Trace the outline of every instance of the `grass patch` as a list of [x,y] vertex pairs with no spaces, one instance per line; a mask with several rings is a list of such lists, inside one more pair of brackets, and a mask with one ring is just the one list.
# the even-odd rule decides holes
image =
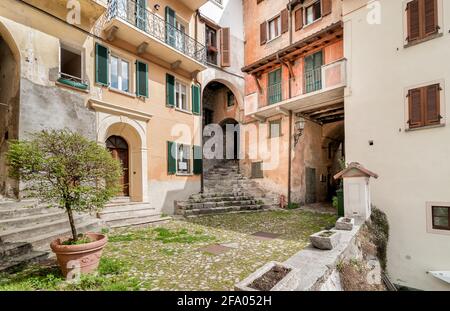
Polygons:
[[161,241],[163,244],[174,243],[191,244],[199,242],[204,242],[213,240],[216,238],[204,235],[199,231],[194,232],[194,234],[189,234],[186,229],[172,230],[166,228],[161,227],[153,230],[159,235],[156,238],[157,241]]

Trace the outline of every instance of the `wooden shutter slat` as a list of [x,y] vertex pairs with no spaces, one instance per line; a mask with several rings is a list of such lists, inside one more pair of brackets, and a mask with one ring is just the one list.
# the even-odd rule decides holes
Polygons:
[[440,124],[440,95],[439,97],[440,88],[439,84],[437,84],[426,87],[426,96],[425,115],[425,119],[426,125],[431,125]]
[[407,19],[408,37],[408,41],[410,42],[419,39],[421,31],[420,30],[420,17],[419,0],[413,0],[407,4]]
[[200,87],[196,85],[192,85],[191,89],[192,95],[192,110],[193,114],[198,115],[200,115],[201,107],[201,102],[200,95],[201,97],[200,91]]
[[231,41],[230,34],[230,28],[222,28],[221,33],[221,63],[222,67],[227,67],[231,66],[230,55],[231,57],[230,44],[230,39]]
[[322,16],[325,16],[331,14],[332,10],[332,0],[322,0]]
[[303,28],[303,7],[295,11],[295,30],[297,31]]
[[202,156],[202,147],[200,146],[193,146],[194,164],[193,174],[198,175],[202,174],[203,163]]
[[138,61],[136,63],[136,95],[139,96],[148,97],[148,65],[145,63]]
[[177,143],[168,141],[167,145],[167,149],[168,163],[167,162],[168,167],[167,169],[168,175],[175,175],[177,171],[176,166],[176,156],[177,152],[176,148],[176,144]]
[[426,36],[436,33],[438,31],[437,8],[437,0],[424,0],[424,19],[425,23],[424,27],[425,27],[424,31]]
[[108,64],[109,53],[108,48],[105,47],[97,43],[96,42],[95,48],[96,58],[95,63],[96,61],[96,83],[100,84],[101,85],[107,86],[109,85]]
[[412,128],[423,126],[422,104],[422,94],[421,89],[414,89],[409,91],[409,127]]
[[260,44],[262,45],[266,43],[267,41],[267,23],[265,20],[260,26]]
[[166,74],[166,105],[169,107],[174,107],[175,105],[175,77],[169,74]]
[[283,9],[280,14],[281,18],[281,32],[282,34],[288,32],[289,28],[289,14],[287,9]]

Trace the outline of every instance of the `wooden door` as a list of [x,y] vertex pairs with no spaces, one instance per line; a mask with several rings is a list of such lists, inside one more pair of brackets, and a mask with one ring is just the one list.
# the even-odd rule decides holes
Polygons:
[[129,196],[129,154],[128,145],[126,141],[122,137],[116,136],[112,136],[106,141],[106,146],[109,150],[114,158],[121,162],[122,166],[123,173],[119,180],[120,189],[119,196]]

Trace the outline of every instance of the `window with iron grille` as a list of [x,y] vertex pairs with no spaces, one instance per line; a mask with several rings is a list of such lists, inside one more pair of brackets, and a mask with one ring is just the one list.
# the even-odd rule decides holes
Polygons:
[[433,229],[442,230],[450,230],[450,207],[446,206],[432,206],[432,223]]

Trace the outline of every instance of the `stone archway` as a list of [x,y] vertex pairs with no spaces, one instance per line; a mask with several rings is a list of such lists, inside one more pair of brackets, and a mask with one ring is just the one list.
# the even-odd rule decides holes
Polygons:
[[125,140],[128,148],[128,171],[129,182],[128,193],[132,202],[147,202],[149,198],[148,195],[148,172],[147,168],[148,164],[146,130],[139,122],[126,117],[122,117],[109,115],[102,120],[99,127],[97,137],[99,143],[105,145],[107,141],[110,137],[120,137]]
[[12,36],[4,24],[0,23],[0,199],[2,196],[11,197],[19,197],[19,186],[18,182],[9,178],[6,160],[6,153],[8,150],[8,141],[20,138],[19,137],[20,92],[20,52]]

